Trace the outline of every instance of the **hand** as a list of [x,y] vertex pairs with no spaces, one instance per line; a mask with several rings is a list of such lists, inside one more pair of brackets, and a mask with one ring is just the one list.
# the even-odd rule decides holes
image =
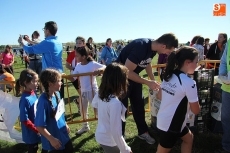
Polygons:
[[70,133],[70,129],[68,125],[66,123],[66,127],[68,134]]
[[28,38],[30,37],[25,37],[25,41],[30,42],[28,41],[32,41]]
[[50,143],[57,151],[60,147],[61,149],[62,144],[61,143],[58,139],[53,137],[50,141]]
[[93,73],[94,77],[95,76],[101,73],[103,71],[101,70],[95,70]]
[[4,69],[6,66],[5,64],[1,64]]
[[147,84],[146,84],[150,89],[155,90],[159,90],[160,86],[160,84],[154,80],[149,80]]

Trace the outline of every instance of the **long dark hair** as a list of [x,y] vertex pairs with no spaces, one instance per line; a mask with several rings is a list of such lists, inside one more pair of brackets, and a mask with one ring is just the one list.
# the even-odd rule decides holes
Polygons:
[[76,43],[78,41],[76,40],[81,40],[85,46],[85,38],[80,36],[78,36],[75,40]]
[[93,61],[93,58],[91,57],[89,49],[87,47],[83,46],[84,47],[78,47],[76,48],[76,52],[80,54],[82,56],[86,56],[88,62]]
[[[89,37],[87,41],[88,44],[90,39],[91,40],[93,41],[93,38],[91,37]],[[93,43],[92,41],[91,43]]]
[[109,102],[112,94],[113,95],[114,94],[120,98],[121,98],[126,95],[127,91],[128,81],[128,69],[124,66],[120,64],[116,63],[110,63],[106,68],[102,77],[102,79],[101,83],[99,87],[99,98],[103,100],[104,101]]
[[176,51],[173,51],[168,57],[168,59],[164,74],[163,78],[165,81],[169,81],[172,76],[175,69],[181,69],[184,64],[185,60],[189,60],[193,61],[198,55],[198,53],[196,49],[192,47],[184,46],[182,47]]
[[197,39],[201,36],[199,35],[197,35],[193,37],[191,41],[191,43],[192,45],[196,43]]
[[13,54],[12,50],[12,46],[8,45],[6,45],[5,48],[4,53],[7,54],[8,53],[7,48],[11,49],[10,50],[10,53]]
[[196,41],[195,45],[196,44],[198,44],[203,46],[204,44],[204,37],[199,37]]
[[113,41],[111,40],[113,39],[109,38],[106,40],[105,46],[107,46],[109,41]]
[[219,35],[224,35],[222,36],[226,39],[222,42],[222,45],[226,43],[228,38],[226,33],[219,33]]
[[33,79],[35,75],[39,75],[37,73],[30,69],[27,69],[23,70],[20,74],[20,76],[18,80],[16,81],[15,90],[18,96],[19,92],[20,94],[21,88],[22,87],[26,88],[25,82],[26,83],[30,83]]

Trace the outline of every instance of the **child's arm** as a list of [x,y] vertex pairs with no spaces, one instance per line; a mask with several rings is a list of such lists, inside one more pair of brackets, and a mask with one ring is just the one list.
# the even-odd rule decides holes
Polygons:
[[28,119],[27,121],[22,121],[21,123],[25,125],[25,126],[33,131],[38,134],[38,131],[34,124]]
[[20,113],[20,119],[21,123],[25,125],[26,127],[30,129],[36,133],[38,133],[38,131],[35,126],[34,123],[32,123],[28,116],[29,108],[29,102],[25,99],[20,99],[19,105]]
[[196,115],[199,114],[200,110],[200,106],[198,101],[196,102],[189,102],[191,111]]
[[93,72],[94,74],[93,75],[95,76],[100,74],[105,71],[103,70],[106,68],[101,68],[99,69],[98,69]]
[[51,135],[47,129],[45,128],[47,124],[47,118],[49,118],[49,115],[47,113],[48,106],[47,99],[46,100],[44,95],[43,97],[43,93],[39,98],[37,105],[37,110],[39,110],[40,111],[36,111],[36,113],[35,122],[34,122],[37,129],[39,133],[45,137],[55,149],[59,149],[62,145],[60,141]]
[[99,74],[100,74],[105,70],[106,66],[96,62],[94,62],[93,65],[94,66],[94,70],[95,70],[93,75],[95,76]]
[[42,127],[37,127],[38,130],[40,134],[44,136],[57,151],[60,147],[61,149],[62,144],[61,144],[60,140],[59,140],[51,135],[47,130],[46,128]]
[[191,111],[195,114],[198,114],[200,111],[200,106],[198,100],[197,89],[196,84],[194,80],[190,80],[192,81],[185,82],[185,86],[184,87],[186,92],[186,96],[187,96]]
[[68,77],[64,75],[66,79],[70,80],[71,82],[75,81],[73,77],[70,76]]
[[110,128],[110,133],[112,134],[113,138],[117,145],[120,150],[120,152],[125,153],[130,153],[131,151],[131,149],[127,144],[124,139],[122,135],[122,130],[121,117],[122,105],[119,103],[112,103],[111,105],[110,103],[109,109],[110,115],[109,113],[110,117],[110,123],[109,121],[110,126],[111,130]]
[[[66,76],[64,77],[72,82],[76,81],[74,80],[78,78],[76,77],[69,76],[69,77]],[[72,73],[73,74],[77,74],[77,70],[76,65]]]

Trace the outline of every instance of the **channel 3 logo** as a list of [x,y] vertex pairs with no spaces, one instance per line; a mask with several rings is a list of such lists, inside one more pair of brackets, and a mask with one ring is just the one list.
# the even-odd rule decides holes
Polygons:
[[215,3],[217,4],[213,4],[213,16],[226,16],[226,4],[220,3]]

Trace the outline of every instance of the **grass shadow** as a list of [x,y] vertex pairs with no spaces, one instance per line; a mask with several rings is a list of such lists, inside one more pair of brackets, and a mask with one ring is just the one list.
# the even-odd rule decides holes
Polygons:
[[[74,150],[75,150],[82,147],[86,142],[92,139],[93,139],[95,134],[93,132],[92,134],[87,137],[86,137],[80,141],[80,142],[75,145],[74,146]],[[87,133],[83,133],[82,135],[76,135],[71,138],[71,141],[74,142],[74,140],[84,135],[85,134]]]
[[2,142],[0,145],[0,152],[3,153],[17,153],[15,151],[17,150],[18,153],[26,153],[27,151],[27,145],[23,143],[19,143],[14,145],[7,146],[9,145],[5,146]]
[[65,115],[67,123],[69,121],[71,121],[71,115],[73,120],[75,118],[78,117],[82,116],[78,113],[73,113],[72,115],[70,114]]

